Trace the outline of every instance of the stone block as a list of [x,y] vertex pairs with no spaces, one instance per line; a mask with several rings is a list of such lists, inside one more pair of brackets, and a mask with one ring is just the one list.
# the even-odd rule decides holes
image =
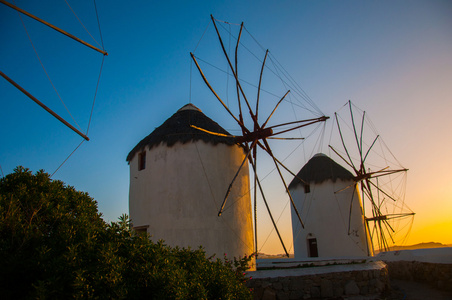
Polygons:
[[360,289],[359,288],[354,280],[350,280],[345,284],[344,289],[345,295],[357,295],[360,293]]
[[283,286],[281,282],[274,282],[273,285],[273,289],[276,290],[282,290],[283,288]]
[[289,299],[302,299],[303,297],[303,293],[304,295],[303,291],[290,291]]
[[304,283],[303,279],[299,278],[293,278],[290,283],[289,286],[289,290],[294,291],[302,290],[304,285]]
[[342,286],[338,287],[335,287],[333,290],[334,297],[340,298],[338,297],[340,297],[344,294],[344,290]]
[[360,286],[360,294],[365,295],[369,294],[369,287],[368,282],[364,285]]
[[277,294],[277,299],[280,300],[287,300],[291,299],[289,297],[289,293],[284,291],[278,291]]
[[262,298],[262,300],[274,300],[278,299],[276,297],[276,292],[269,288],[266,288],[263,293]]
[[310,289],[310,293],[312,298],[320,298],[321,296],[320,290],[319,287],[315,286],[312,286]]
[[375,282],[375,288],[377,292],[381,292],[385,290],[386,290],[386,286],[381,280],[377,279]]
[[321,281],[321,277],[319,276],[312,276],[311,278],[313,282],[317,285],[320,285]]
[[331,280],[326,279],[322,279],[320,283],[321,298],[322,297],[333,297],[333,285]]
[[262,299],[263,294],[264,290],[261,288],[257,288],[259,289],[254,289],[253,293],[254,297],[253,296],[254,300],[258,300]]

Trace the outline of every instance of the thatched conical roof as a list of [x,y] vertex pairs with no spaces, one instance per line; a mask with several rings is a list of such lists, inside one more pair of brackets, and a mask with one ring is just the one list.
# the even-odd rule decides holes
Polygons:
[[[328,180],[332,180],[334,183],[337,179],[346,180],[351,180],[354,178],[353,174],[330,158],[326,155],[322,153],[318,153],[311,158],[299,172],[297,176],[302,179],[306,182],[310,182],[321,183]],[[295,188],[298,184],[302,185],[303,183],[295,177],[290,184],[288,188]]]
[[[164,143],[170,147],[177,143],[184,143],[201,140],[207,143],[217,144],[222,143],[232,145],[236,143],[235,138],[230,136],[230,133],[228,132],[215,122],[202,113],[202,111],[192,104],[187,104],[180,109],[172,116],[141,141],[131,150],[126,159],[129,163],[136,153],[143,150],[147,145],[149,149],[162,143]],[[216,133],[224,134],[229,136],[221,136],[207,133],[190,126],[192,125]]]

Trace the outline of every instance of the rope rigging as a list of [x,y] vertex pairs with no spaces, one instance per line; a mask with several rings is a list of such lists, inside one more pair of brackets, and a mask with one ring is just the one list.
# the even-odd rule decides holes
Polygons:
[[[17,11],[17,13],[21,21],[23,27],[26,33],[30,43],[37,58],[41,67],[43,70],[46,76],[57,96],[72,119],[80,131],[81,131],[81,129],[79,125],[69,110],[67,106],[60,95],[49,75],[39,55],[28,31],[21,15],[19,11]],[[14,4],[16,2],[13,0]]]
[[[294,98],[298,105],[312,113],[316,113],[318,115],[324,115],[315,103],[292,77],[277,59],[269,51],[269,58],[272,63],[273,68],[270,68],[269,65],[265,64],[265,70],[269,71],[283,83],[287,87],[291,87],[289,88],[307,103],[305,105],[299,98]],[[238,38],[231,30],[225,27],[223,24],[239,26],[240,24],[231,23],[214,19],[215,21],[219,21],[224,24],[219,23],[221,29],[231,38],[231,37],[237,42]],[[256,53],[241,40],[239,42],[241,49],[243,49],[253,57],[257,62],[262,63],[263,59],[259,57]],[[226,74],[229,72],[229,68],[226,70],[214,64],[203,59],[197,55],[195,55],[197,59]],[[247,27],[243,26],[244,30],[259,47],[263,52],[267,51],[246,28]],[[240,81],[256,88],[257,86],[239,77]],[[206,28],[193,53],[195,53],[208,28]],[[279,99],[281,97],[267,90],[261,90]],[[288,99],[283,101],[294,103]]]
[[[14,5],[3,0],[0,0],[1,3],[17,11],[20,20],[39,63],[55,93],[77,128],[73,126],[27,91],[16,82],[0,71],[0,75],[28,97],[56,118],[61,122],[83,138],[83,139],[53,173],[52,177],[62,166],[85,141],[89,141],[88,135],[92,119],[96,99],[105,57],[108,53],[104,49],[103,40],[97,8],[96,1],[93,0],[96,17],[101,43],[99,44],[94,38],[69,4],[67,0],[65,1],[72,13],[84,29],[97,45],[102,48],[102,50],[51,24],[16,6],[14,0],[13,1]],[[23,19],[22,14],[27,16],[76,41],[102,54],[102,60],[97,81],[88,121],[86,132],[82,133],[81,127],[75,119],[60,94],[49,74],[36,48]]]
[[[195,50],[190,55],[206,85],[241,128],[243,137],[238,136],[237,140],[247,151],[247,158],[251,164],[256,184],[250,190],[254,189],[255,201],[254,209],[255,227],[255,235],[257,239],[256,197],[259,186],[260,197],[263,201],[274,226],[269,235],[276,231],[286,254],[288,254],[276,224],[278,223],[288,205],[289,200],[285,205],[279,216],[275,221],[268,205],[261,183],[264,179],[276,170],[279,179],[285,187],[286,192],[302,226],[303,224],[289,191],[280,167],[294,175],[282,162],[276,159],[267,140],[271,139],[274,135],[287,133],[318,122],[323,122],[328,118],[323,115],[315,104],[300,87],[294,84],[295,81],[281,65],[267,50],[264,58],[260,59],[240,38],[244,26],[240,23],[240,31],[237,37],[231,32],[231,24],[227,22],[221,22],[217,28],[216,20],[211,16],[212,21],[224,55],[228,63],[226,70],[202,58],[197,49],[201,42],[199,41]],[[240,75],[237,63],[238,57],[237,50],[239,46],[260,65],[260,70],[259,84],[253,83],[249,80],[244,80],[243,76],[250,68],[241,68]],[[226,74],[226,105],[204,74],[199,62],[211,67],[211,69]],[[297,121],[289,122],[285,118],[283,124],[273,121],[274,125],[266,126],[268,122],[282,101],[290,104],[294,116]],[[274,165],[271,171],[260,180],[258,178],[256,165],[257,157],[257,148],[264,150],[273,160]],[[273,110],[262,125],[258,124],[259,112],[260,91],[278,100],[275,106],[267,101],[264,105],[268,108],[274,106]],[[277,93],[261,88],[264,70],[276,78],[275,82],[279,81],[286,91],[283,97]],[[237,94],[239,114],[237,118],[229,106],[229,76],[234,78]],[[244,91],[243,84],[253,88],[257,90],[256,109],[252,109],[247,98],[249,90]],[[241,103],[243,100],[250,113],[250,120],[255,126],[246,128],[242,115]],[[322,115],[318,118],[303,120],[298,120],[295,108],[299,108],[314,115]],[[231,40],[236,40],[235,63],[235,68],[229,57],[231,53]],[[219,216],[223,210],[229,208],[225,205],[235,176],[225,196]],[[219,29],[227,33],[229,43],[224,45]],[[304,138],[296,138],[283,136],[280,140],[293,140],[300,139],[304,141]],[[245,28],[252,40],[263,50],[263,48]],[[190,68],[190,85],[192,82],[192,72]],[[284,161],[296,151],[294,150],[282,161]],[[265,63],[268,54],[270,64]],[[290,93],[289,87],[294,90],[295,94]],[[296,149],[304,143],[300,142]],[[250,60],[244,60],[247,64]],[[312,131],[308,136],[313,135]],[[272,131],[277,129],[277,132]]]
[[[260,183],[270,174],[277,170],[285,186],[284,178],[280,171],[278,162],[274,156],[267,140],[274,134],[264,134],[263,129],[274,129],[279,126],[286,126],[288,132],[297,129],[292,123],[285,120],[283,125],[273,125],[266,128],[267,120],[262,127],[258,121],[259,116],[258,111],[261,90],[267,96],[274,97],[278,102],[277,106],[283,101],[290,104],[294,117],[299,120],[295,108],[299,108],[312,114],[324,116],[321,111],[314,102],[274,56],[259,43],[243,24],[235,24],[215,19],[211,16],[212,22],[214,26],[225,57],[228,63],[226,70],[213,63],[209,62],[198,53],[194,56],[195,50],[191,55],[204,81],[229,113],[241,127],[243,136],[254,136],[244,140],[255,177],[257,179],[256,152],[251,153],[256,147],[270,154],[276,166],[257,183],[261,189]],[[390,171],[386,171],[387,166],[392,166],[394,161],[401,165],[392,153],[386,146],[379,134],[375,134],[374,138],[369,141],[363,140],[365,123],[375,133],[375,127],[368,118],[364,118],[364,112],[360,111],[349,101],[341,109],[348,107],[352,122],[346,122],[337,112],[335,121],[340,135],[340,143],[342,150],[331,147],[333,128],[330,137],[329,148],[356,172],[356,182],[364,198],[368,199],[370,203],[368,210],[372,212],[372,217],[365,217],[364,225],[367,229],[371,221],[375,224],[371,231],[371,235],[375,237],[375,243],[384,248],[388,248],[388,239],[392,240],[394,228],[390,223],[390,217],[397,220],[402,218],[390,213],[386,206],[391,202],[398,202],[393,206],[392,211],[399,209],[398,205],[405,209],[404,196],[400,199],[391,196],[393,191],[398,189],[403,190],[404,184],[394,181],[408,170],[402,167]],[[237,66],[237,49],[235,56],[236,64],[234,68],[229,58],[231,46],[231,40],[235,40],[236,45],[245,50],[240,55],[247,55],[261,66],[259,85],[246,78],[249,63],[251,67],[251,60],[245,60],[247,68],[241,67],[240,75]],[[221,99],[207,79],[198,61],[212,68],[208,71],[218,71],[226,75],[226,92],[227,106]],[[264,70],[276,78],[272,83],[278,81],[285,90],[291,90],[283,98],[277,93],[261,88],[262,75]],[[229,76],[233,76],[236,82],[238,103],[239,117],[235,117],[229,104]],[[383,154],[375,156],[382,158],[385,163],[384,167],[378,166],[368,157],[377,145],[387,149],[390,155]],[[257,89],[256,110],[252,110],[243,90],[242,85]],[[247,105],[250,111],[250,118],[254,128],[245,126],[242,117],[241,100]],[[264,55],[256,54],[251,46],[241,38],[242,28]],[[325,124],[315,144],[318,152],[322,148],[325,137]],[[260,249],[264,246],[272,233],[278,230],[276,226],[282,215],[274,221],[269,210],[274,227],[266,238]],[[354,108],[363,115],[362,121],[355,124],[355,118],[352,112]],[[229,44],[225,46],[221,37],[219,29],[228,34]],[[345,140],[343,133],[347,129],[353,133],[351,143]],[[232,33],[231,25],[241,26],[238,36]],[[386,177],[390,179],[387,184],[379,177]],[[308,135],[311,136],[317,130],[318,126]],[[278,232],[283,248],[287,252],[283,242]],[[357,151],[348,150],[352,145]],[[253,189],[257,195],[256,182]],[[363,201],[362,210],[367,211]],[[347,223],[350,233],[350,218]],[[352,208],[352,201],[350,201],[350,216]],[[412,212],[402,216],[413,216]],[[297,147],[306,144],[302,142]],[[267,56],[270,63],[266,63]],[[378,171],[371,171],[370,167]],[[384,191],[389,188],[391,192]],[[302,227],[303,222],[299,216]],[[283,210],[287,207],[288,201]],[[257,229],[257,220],[255,225]]]
[[[355,181],[361,191],[363,211],[366,225],[369,229],[373,246],[379,249],[389,249],[389,242],[395,243],[395,236],[407,225],[401,225],[404,219],[411,218],[415,215],[405,204],[406,174],[408,170],[401,165],[386,145],[367,114],[355,106],[353,102],[349,101],[335,113],[336,119],[334,126],[339,134],[333,141],[333,127],[330,135],[329,148],[347,164],[351,167],[356,175]],[[336,143],[341,145],[342,149],[332,145]],[[346,107],[347,111],[341,112]]]

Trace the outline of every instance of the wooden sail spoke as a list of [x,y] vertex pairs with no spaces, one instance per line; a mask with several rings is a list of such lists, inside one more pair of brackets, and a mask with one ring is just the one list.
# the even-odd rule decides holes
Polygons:
[[381,242],[380,249],[384,249],[385,251],[389,250],[389,246],[387,241],[385,233],[382,227],[381,222],[377,222],[378,226],[379,234]]
[[[262,65],[260,73],[258,88],[257,94],[256,107],[256,120],[258,120],[258,110],[259,106],[260,94],[262,79],[264,69],[266,60],[269,52],[267,48],[265,55]],[[265,127],[265,123],[264,125],[261,127]]]
[[257,223],[257,149],[255,146],[253,149],[253,154],[252,159],[250,159],[251,164],[253,168],[254,176],[254,216],[255,236],[255,253],[258,253],[258,247],[257,234],[258,230]]
[[[374,232],[372,236],[372,240],[373,239],[375,235],[377,239],[377,244],[379,248],[380,249],[384,249],[386,252],[389,248],[389,244],[388,246],[385,230],[384,230],[386,226],[390,224],[384,224],[385,220],[383,219],[376,218],[375,220],[367,219],[366,220],[367,224],[369,222],[373,222],[374,224]],[[389,231],[388,232],[391,239],[392,241],[392,237]]]
[[[353,128],[355,139],[358,149],[358,151],[360,155],[360,161],[361,165],[360,169],[361,169],[364,163],[362,153],[362,133],[363,125],[361,128],[361,132],[360,139],[361,137],[361,142],[358,141],[358,135],[356,129],[355,123],[353,115],[353,109],[352,111],[351,101],[349,101],[349,107],[351,119],[351,121]],[[361,122],[364,122],[364,117],[363,115],[363,121]]]
[[349,208],[349,212],[348,229],[348,235],[350,235],[351,224],[352,210],[354,197],[355,193],[352,193],[352,195]]
[[[235,72],[238,77],[238,49],[240,42],[242,31],[244,25],[242,21],[240,28],[239,34],[237,40],[235,51]],[[238,103],[239,113],[239,118],[242,123],[244,122],[243,120],[243,116],[242,111],[240,97],[240,90],[238,85],[236,83],[236,90]]]
[[368,221],[385,220],[401,218],[412,216],[413,216],[416,214],[413,212],[409,213],[405,213],[391,214],[382,215],[377,217],[367,218]]
[[226,137],[236,138],[238,136],[229,135],[221,133],[213,132],[199,127],[194,125],[190,125],[190,127],[191,127],[206,133],[217,136]]
[[[259,179],[257,175],[257,173],[255,173],[256,175],[256,180],[262,197],[268,213],[270,217],[274,228],[277,233],[277,234],[285,252],[286,256],[289,257],[289,255],[281,236],[275,221],[273,217],[270,209],[267,202],[264,192]],[[254,163],[251,158],[253,169],[257,169],[256,168]]]
[[354,165],[347,160],[340,154],[338,152],[335,148],[330,145],[329,144],[329,148],[334,152],[348,165],[357,173],[359,173],[359,171],[355,169]]
[[249,110],[249,112],[252,118],[254,123],[258,122],[256,120],[255,114],[254,114],[245,94],[242,88],[236,72],[235,71],[229,58],[229,56],[225,48],[214,18],[211,14],[211,18],[217,34],[222,49],[226,59],[235,79],[237,85]]
[[303,140],[306,138],[294,138],[296,137],[289,138],[273,137],[267,137],[267,139],[278,140]]
[[289,94],[290,90],[286,92],[284,96],[280,99],[271,113],[268,117],[267,119],[262,126],[263,129],[267,124],[270,119],[280,104],[285,98],[288,94]]
[[[275,128],[285,126],[302,123],[307,123],[302,126],[305,126],[310,125],[314,123],[327,121],[326,120],[330,118],[326,116],[322,116],[322,117],[296,121],[283,123],[281,124],[274,125],[267,128]],[[289,90],[286,94],[289,92],[290,92]]]
[[0,4],[1,3],[37,21],[43,24],[60,33],[65,35],[70,38],[106,56],[108,54],[107,52],[92,45],[69,33],[49,23],[18,7],[6,1],[2,0],[0,0]]
[[[375,174],[380,174],[380,173],[385,171],[385,170],[390,167],[386,167],[378,171],[361,174],[358,174],[354,179],[355,182],[359,182],[365,179],[376,178],[380,176],[372,176]],[[386,174],[383,175],[387,175],[387,172]]]
[[336,194],[348,189],[355,186],[356,184],[356,182],[353,183],[339,190],[334,192],[334,194]]
[[271,156],[274,162],[278,173],[288,195],[292,206],[302,227],[303,228],[304,228],[304,224],[299,213],[297,208],[295,204],[292,196],[285,181],[280,169],[279,166],[278,162],[276,160],[266,139],[263,139],[264,145],[266,146],[268,154]]
[[378,240],[378,244],[380,248],[381,249],[385,249],[385,250],[389,249],[387,241],[387,239],[385,231],[387,231],[388,235],[392,242],[394,242],[393,239],[392,235],[395,231],[388,221],[389,220],[388,215],[386,215],[382,214],[379,208],[375,207],[373,207],[373,217],[371,218],[366,218],[366,222],[373,222],[376,226],[376,231],[377,231],[376,235]]
[[356,173],[358,173],[358,171],[356,167],[354,166],[353,161],[351,158],[347,148],[345,144],[345,143],[342,132],[339,122],[338,117],[336,112],[335,114],[336,124],[337,124],[340,136],[341,141],[344,149],[347,155],[348,159],[349,159],[347,163],[352,166],[353,170],[355,170]]
[[193,53],[190,53],[191,56],[201,76],[208,87],[215,96],[226,110],[234,119],[239,125],[242,129],[246,129],[245,125],[233,114],[223,101],[215,91],[208,81],[204,74],[203,74],[202,70],[197,61]]
[[[402,172],[406,172],[409,170],[407,169],[401,169],[391,170],[387,170],[381,169],[383,170],[377,171],[372,173],[373,176],[371,177],[376,178],[393,174]],[[388,168],[387,166],[385,169]],[[377,175],[374,175],[375,174]]]
[[89,141],[88,137],[73,126],[52,110],[27,91],[1,71],[0,70],[0,75],[4,78],[19,90],[49,113],[69,128],[82,137],[87,141]]
[[288,172],[298,180],[304,184],[304,185],[308,185],[310,184],[305,181],[306,180],[301,179],[298,175],[294,173],[280,161],[274,156],[273,155],[273,159]]
[[[383,222],[384,226],[384,229],[386,229],[386,233],[387,232],[390,239],[392,243],[394,243],[393,234],[395,231],[392,226],[388,223],[388,220],[384,220]],[[389,245],[388,248],[389,250]]]
[[[377,246],[378,244],[379,248],[381,248],[380,245],[381,245],[380,240],[380,235],[378,234],[377,227],[377,223],[375,222],[373,222],[372,234],[371,235],[371,239],[373,242],[376,236],[377,242]],[[367,221],[366,219],[366,222],[367,223],[370,223],[368,222]]]
[[224,207],[231,191],[234,183],[238,176],[245,163],[248,159],[250,155],[252,148],[255,146],[256,142],[253,142],[251,146],[248,150],[241,164],[231,182],[229,186],[225,196],[219,212],[218,211],[218,216],[222,216],[221,215],[224,209]]
[[323,117],[313,119],[290,122],[272,126],[266,128],[271,128],[271,129],[279,127],[284,126],[303,123],[303,124],[278,132],[274,133],[273,136],[281,134],[288,132],[307,126],[320,122],[325,122],[325,121],[330,118],[326,116],[321,116]]
[[379,135],[377,135],[373,142],[367,151],[365,156],[364,157],[362,161],[364,163],[368,155],[376,142],[379,137]]
[[369,183],[374,187],[380,192],[382,193],[395,202],[398,200],[396,199],[387,193],[371,181],[369,179]]
[[[362,153],[363,145],[363,138],[364,124],[365,116],[365,112],[364,110],[363,114],[361,126],[360,141],[360,147]],[[351,100],[350,102],[350,108],[351,106]]]
[[[371,189],[370,190],[370,185],[368,185],[366,184],[368,180],[364,180],[366,181],[361,181],[361,189],[366,196],[367,198],[371,203],[373,208],[378,207],[374,200]],[[364,202],[363,203],[364,205]]]

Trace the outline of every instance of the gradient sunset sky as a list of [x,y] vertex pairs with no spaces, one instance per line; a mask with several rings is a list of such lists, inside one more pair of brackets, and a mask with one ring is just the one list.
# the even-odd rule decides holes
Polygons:
[[[247,29],[259,43],[270,51],[325,115],[332,116],[350,100],[368,115],[389,148],[408,172],[405,202],[416,214],[410,234],[405,243],[437,242],[452,244],[452,41],[452,2],[447,0],[410,1],[136,1],[131,2],[96,0],[104,46],[109,55],[105,58],[91,121],[90,114],[103,56],[40,24],[0,3],[0,70],[75,126],[75,120],[84,133],[89,128],[90,141],[83,143],[52,177],[89,193],[99,204],[99,209],[107,221],[114,221],[128,211],[129,167],[125,159],[128,153],[135,145],[179,109],[190,101],[227,130],[236,129],[217,101],[206,88],[191,62],[189,53],[195,50],[208,53],[218,50],[217,40],[212,38],[212,26],[203,35],[210,21],[210,16],[236,24],[244,22]],[[4,79],[0,78],[0,118],[2,141],[0,145],[0,164],[3,175],[11,173],[15,167],[21,165],[35,171],[43,169],[52,175],[83,139],[39,107]],[[17,6],[91,43],[95,43],[74,16],[64,1],[38,1],[14,0]],[[97,42],[101,43],[93,1],[67,1]],[[293,169],[296,173],[313,154],[322,151],[341,164],[328,150],[332,119],[325,124],[324,134],[312,139],[325,139],[313,148],[306,147]],[[282,200],[271,199],[287,242],[291,240],[290,209]],[[261,251],[267,253],[283,253],[270,228],[263,224],[261,241],[271,236]],[[35,48],[56,89],[73,117],[67,112],[43,70],[34,50]],[[225,28],[238,29],[226,24]]]

